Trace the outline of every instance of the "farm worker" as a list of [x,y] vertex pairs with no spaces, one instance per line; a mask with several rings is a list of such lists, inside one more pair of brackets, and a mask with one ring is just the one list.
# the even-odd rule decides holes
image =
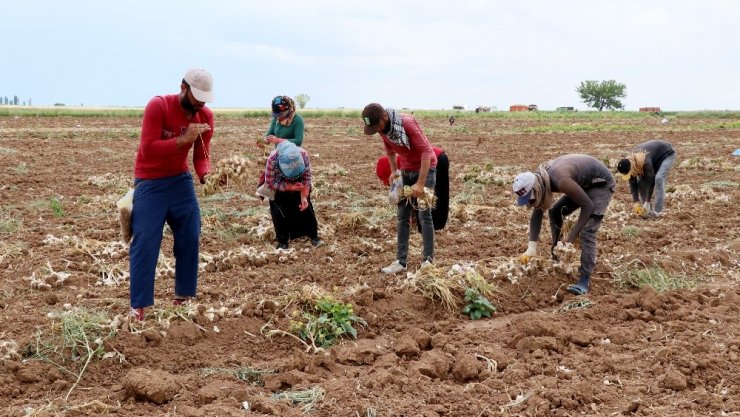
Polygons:
[[[437,158],[437,162],[435,184],[434,192],[437,198],[436,204],[432,211],[432,219],[435,230],[442,230],[445,226],[448,218],[449,210],[449,161],[447,156],[443,149],[439,147],[433,146],[434,152]],[[388,156],[384,155],[378,158],[376,165],[376,173],[378,177],[386,186],[390,186],[389,179],[391,172]],[[416,217],[418,230],[421,232],[421,227],[418,221],[418,214]],[[400,166],[400,157],[397,157],[397,161],[396,165]]]
[[267,158],[265,169],[265,186],[274,192],[274,198],[269,201],[271,216],[277,240],[277,249],[288,249],[288,241],[304,236],[309,236],[312,246],[317,247],[323,244],[322,240],[318,238],[318,225],[310,198],[310,194],[312,187],[312,179],[309,155],[304,149],[287,140],[271,138],[271,143],[277,143],[276,147]]
[[[635,146],[627,157],[618,161],[617,170],[625,180],[629,181],[635,213],[647,218],[656,218],[661,216],[664,207],[666,178],[676,159],[677,155],[670,142],[662,140],[651,140]],[[655,197],[655,205],[651,204],[653,193]]]
[[277,96],[271,101],[272,117],[268,130],[264,135],[266,144],[270,138],[278,138],[287,140],[301,147],[304,139],[304,120],[301,115],[296,113],[295,104],[293,99],[287,96]]
[[[268,131],[264,134],[262,143],[258,141],[258,146],[262,147],[266,144],[272,143],[276,145],[282,141],[287,140],[298,146],[302,146],[304,135],[304,122],[302,116],[296,113],[294,100],[287,96],[276,96],[271,100],[272,119]],[[265,171],[262,169],[258,182],[257,194],[263,201],[266,196],[272,200],[273,196],[269,194],[270,190],[265,189],[264,185],[265,177],[264,178]]]
[[132,221],[133,237],[130,248],[130,291],[131,315],[138,320],[144,320],[144,308],[153,305],[155,273],[163,234],[163,227],[166,221],[172,231],[174,240],[173,249],[175,260],[175,291],[173,303],[180,304],[196,295],[201,218],[192,175],[188,166],[189,151],[193,148],[193,166],[201,184],[206,183],[206,177],[211,169],[209,153],[214,124],[212,111],[204,105],[214,100],[212,76],[205,69],[196,68],[186,72],[182,80],[179,94],[156,96],[150,100],[144,110],[140,142],[136,156]]
[[[380,134],[390,167],[389,184],[400,174],[403,185],[409,185],[413,192],[411,205],[404,199],[397,204],[397,246],[396,261],[381,270],[385,274],[395,274],[406,270],[410,232],[409,220],[417,198],[423,195],[423,188],[435,189],[437,158],[431,145],[415,118],[410,115],[404,115],[391,108],[383,108],[379,103],[371,103],[364,108],[362,114],[365,135]],[[418,218],[421,229],[423,245],[423,267],[432,263],[434,255],[434,227],[430,207],[418,212]]]
[[[544,211],[548,209],[553,247],[560,241],[563,218],[580,207],[580,212],[577,220],[566,236],[562,237],[562,244],[572,244],[580,236],[582,250],[580,258],[579,281],[566,289],[577,296],[588,292],[590,278],[595,267],[596,253],[596,235],[616,187],[615,181],[609,169],[601,162],[592,156],[580,154],[567,154],[541,164],[535,172],[525,172],[516,176],[513,185],[513,191],[518,196],[517,204],[521,206],[525,205],[533,210],[530,220],[528,249],[519,259],[525,264],[536,255],[536,249],[542,222]],[[553,204],[554,193],[564,193],[562,197]]]

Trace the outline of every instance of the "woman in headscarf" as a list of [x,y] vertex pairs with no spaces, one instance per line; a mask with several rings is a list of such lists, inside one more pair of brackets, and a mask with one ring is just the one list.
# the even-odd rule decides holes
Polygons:
[[[600,161],[592,156],[580,154],[567,154],[541,164],[536,172],[525,172],[518,175],[513,184],[513,191],[518,196],[517,203],[533,209],[530,221],[528,250],[519,258],[525,264],[535,255],[544,212],[548,209],[553,247],[560,241],[563,218],[580,207],[580,213],[577,220],[566,236],[562,238],[563,244],[573,244],[579,236],[582,250],[580,259],[581,263],[579,270],[580,278],[578,283],[569,286],[566,290],[579,296],[588,292],[590,279],[596,260],[596,235],[616,187],[614,179],[608,168]],[[553,204],[554,194],[559,192],[565,194]]]
[[265,169],[265,181],[264,186],[273,192],[274,196],[269,202],[271,216],[277,240],[277,249],[288,249],[289,241],[304,236],[309,236],[312,246],[317,247],[323,243],[318,236],[318,225],[310,198],[312,183],[310,160],[308,154],[305,150],[286,140],[280,142],[267,158]]
[[301,115],[296,113],[295,103],[293,99],[287,96],[277,96],[271,101],[272,119],[268,130],[264,135],[266,144],[273,138],[285,139],[293,143],[298,146],[302,146],[304,138],[304,120]]

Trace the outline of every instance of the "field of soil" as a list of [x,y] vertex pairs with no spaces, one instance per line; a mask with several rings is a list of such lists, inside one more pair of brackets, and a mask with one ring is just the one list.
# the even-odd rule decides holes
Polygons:
[[[249,177],[207,197],[197,185],[203,220],[198,298],[184,307],[172,308],[174,264],[171,233],[166,226],[157,276],[155,304],[142,324],[128,321],[128,247],[120,241],[116,201],[130,185],[141,120],[135,117],[2,117],[0,121],[0,416],[405,416],[740,416],[740,158],[731,155],[740,145],[738,119],[673,117],[667,126],[654,117],[487,117],[464,114],[450,127],[446,117],[419,119],[432,143],[445,149],[450,159],[451,216],[446,229],[436,232],[435,282],[455,298],[452,307],[427,291],[415,274],[421,261],[421,237],[412,232],[408,275],[386,276],[379,271],[395,259],[395,211],[386,201],[387,191],[374,175],[375,159],[383,153],[379,137],[363,137],[359,118],[307,117],[304,147],[309,151],[314,172],[313,201],[325,245],[314,249],[306,238],[292,242],[290,251],[276,251],[267,205],[253,197],[261,154],[254,141],[267,129],[269,119],[218,116],[210,157],[215,162],[235,154],[251,160]],[[544,255],[537,269],[526,271],[514,261],[526,249],[529,211],[516,206],[510,188],[514,175],[564,153],[589,153],[612,167],[633,144],[658,137],[673,142],[679,157],[669,176],[665,217],[647,221],[632,214],[628,185],[621,181],[598,236],[598,259],[590,293],[576,298],[563,290],[577,278],[559,271]],[[315,349],[291,333],[315,300],[326,298],[353,305],[358,338],[344,337],[325,349]],[[497,309],[492,317],[474,321],[462,313],[464,288],[470,275],[481,277],[492,290],[488,298]],[[550,228],[545,223],[540,239],[540,255],[547,253]]]

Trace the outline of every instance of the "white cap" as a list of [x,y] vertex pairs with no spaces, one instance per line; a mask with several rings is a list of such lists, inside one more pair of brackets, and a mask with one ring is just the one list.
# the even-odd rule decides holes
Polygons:
[[516,176],[513,185],[513,192],[518,195],[517,204],[520,205],[526,205],[530,198],[531,191],[533,188],[536,179],[535,175],[531,172],[525,172]]
[[190,87],[192,93],[196,100],[203,102],[214,102],[213,87],[213,78],[205,69],[195,68],[188,71],[183,78]]

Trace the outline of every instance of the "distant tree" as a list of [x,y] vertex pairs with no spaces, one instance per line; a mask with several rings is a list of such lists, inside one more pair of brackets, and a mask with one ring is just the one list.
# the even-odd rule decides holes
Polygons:
[[18,105],[19,101],[17,94],[15,97],[14,95],[13,105]]
[[26,104],[25,100],[24,102],[23,100],[22,105],[25,106]]
[[597,108],[600,112],[604,109],[612,110],[617,109],[623,109],[624,106],[620,99],[626,98],[626,85],[612,80],[608,80],[599,82],[594,80],[585,80],[579,85],[576,90],[583,102],[590,107]]
[[32,101],[30,97],[28,100],[28,105],[31,106],[32,105]]
[[9,101],[7,96],[5,96],[4,99],[4,104],[7,105],[9,104]]
[[301,93],[295,96],[295,100],[298,104],[301,109],[305,108],[305,106],[310,99],[310,98],[311,97],[304,93]]

